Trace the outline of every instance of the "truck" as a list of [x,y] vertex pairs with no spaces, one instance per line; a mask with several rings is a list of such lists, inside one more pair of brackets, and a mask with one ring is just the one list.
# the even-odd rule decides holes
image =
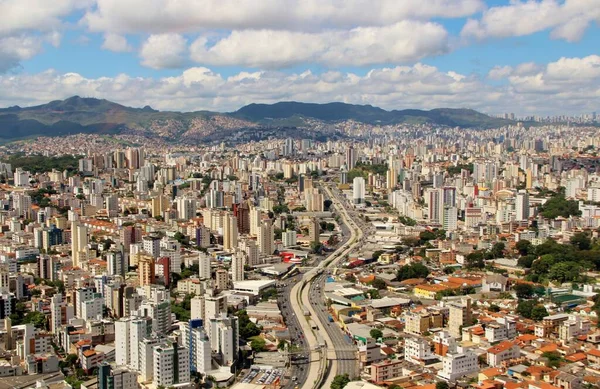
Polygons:
[[308,309],[304,309],[304,316],[310,316],[310,311]]

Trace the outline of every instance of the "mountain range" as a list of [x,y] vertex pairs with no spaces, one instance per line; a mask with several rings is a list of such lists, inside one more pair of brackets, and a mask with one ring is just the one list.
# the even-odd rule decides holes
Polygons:
[[309,126],[311,122],[335,123],[350,120],[364,123],[381,125],[407,123],[413,124],[426,123],[445,126],[471,128],[490,128],[511,124],[509,120],[497,119],[470,109],[396,110],[389,111],[369,105],[357,105],[342,103],[317,104],[294,102],[281,102],[273,104],[250,104],[230,113],[220,113],[207,111],[181,112],[157,111],[148,106],[141,108],[131,108],[103,99],[74,97],[63,100],[57,100],[41,105],[23,108],[18,106],[0,109],[0,141],[7,141],[35,136],[61,136],[79,133],[110,134],[132,134],[158,136],[170,141],[199,142],[209,137],[226,136],[233,131],[251,128],[287,126]]

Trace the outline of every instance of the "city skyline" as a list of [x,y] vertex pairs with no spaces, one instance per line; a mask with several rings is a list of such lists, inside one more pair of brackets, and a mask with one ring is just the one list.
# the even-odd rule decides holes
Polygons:
[[590,1],[521,1],[440,0],[425,4],[419,1],[366,3],[362,1],[332,2],[265,1],[256,6],[249,3],[156,0],[142,7],[136,0],[119,3],[112,0],[62,0],[49,7],[43,1],[6,1],[0,6],[5,23],[0,31],[0,106],[28,106],[76,95],[104,98],[129,106],[150,106],[162,110],[198,110],[231,111],[249,103],[271,103],[279,101],[329,102],[334,101],[373,105],[388,109],[470,108],[490,114],[514,113],[518,115],[579,115],[594,112],[600,104],[600,59],[594,46],[599,35],[600,5]]

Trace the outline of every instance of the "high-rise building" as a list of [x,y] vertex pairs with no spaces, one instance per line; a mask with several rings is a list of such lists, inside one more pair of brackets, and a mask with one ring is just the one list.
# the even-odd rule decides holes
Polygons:
[[211,257],[207,254],[203,252],[200,252],[199,255],[199,275],[198,275],[200,279],[210,279],[211,277]]
[[180,326],[182,337],[181,337],[183,346],[190,350],[190,368],[192,372],[196,372],[204,374],[211,369],[211,343],[203,327],[203,321],[197,319],[195,320],[191,320],[187,323],[181,323]]
[[471,298],[466,298],[459,301],[453,301],[448,304],[449,310],[449,331],[451,335],[458,338],[462,337],[462,333],[461,330],[463,326],[468,326],[472,324]]
[[98,389],[138,389],[137,378],[137,373],[122,366],[111,365],[107,362],[102,362],[98,367]]
[[529,219],[529,195],[526,190],[519,190],[516,197],[515,204],[515,221],[525,221]]
[[143,250],[154,258],[158,258],[160,255],[160,243],[161,237],[157,235],[147,235],[142,238]]
[[273,254],[274,250],[274,229],[273,225],[270,220],[264,220],[261,224],[258,230],[258,234],[257,239],[260,253],[264,255],[269,255]]
[[236,250],[232,256],[231,263],[231,268],[232,280],[233,282],[240,281],[244,281],[244,266],[245,258],[246,254],[240,250]]
[[106,257],[107,263],[107,271],[108,275],[119,275],[124,277],[128,270],[128,264],[122,251],[112,250],[107,253]]
[[155,261],[153,256],[148,254],[144,252],[136,253],[137,260],[138,272],[138,282],[140,286],[149,285],[155,284]]
[[350,170],[354,168],[356,164],[357,158],[356,151],[352,145],[346,150],[346,161],[345,159],[346,167],[349,171]]
[[228,272],[224,269],[218,269],[215,273],[215,287],[219,290],[227,290],[229,285],[229,279]]
[[79,223],[78,221],[73,221],[71,227],[71,248],[73,263],[73,267],[79,267],[82,261],[87,259],[87,255],[88,233],[87,228]]
[[287,230],[282,233],[282,243],[284,248],[295,246],[297,243],[297,234],[295,230]]
[[387,172],[386,177],[386,185],[388,190],[394,190],[398,184],[398,174],[396,170],[392,167],[390,167]]
[[353,203],[356,204],[361,204],[365,202],[365,181],[363,177],[355,177],[353,181]]
[[158,345],[154,346],[153,351],[153,382],[155,386],[169,387],[179,384],[190,383],[190,351],[186,348],[180,347],[177,342],[167,341]]
[[218,354],[224,365],[230,366],[234,364],[238,358],[239,348],[239,336],[238,319],[235,315],[229,317],[225,314],[218,317],[213,317],[208,320],[211,331],[210,339],[212,351]]
[[310,242],[319,242],[320,232],[320,226],[319,221],[318,219],[314,217],[310,219],[309,224],[309,236]]
[[238,231],[237,218],[232,215],[227,215],[224,217],[223,236],[223,249],[230,251],[237,247]]

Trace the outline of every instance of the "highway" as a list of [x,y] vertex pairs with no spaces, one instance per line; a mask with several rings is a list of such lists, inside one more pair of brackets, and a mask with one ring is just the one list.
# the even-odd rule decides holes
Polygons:
[[[299,319],[300,330],[304,335],[305,345],[311,350],[305,382],[298,381],[298,386],[304,389],[329,388],[336,374],[348,373],[352,377],[358,377],[358,367],[356,347],[351,345],[346,336],[336,324],[330,324],[327,319],[328,314],[324,311],[325,303],[322,293],[322,287],[328,268],[335,268],[342,261],[359,245],[363,243],[363,232],[364,224],[361,229],[349,215],[338,190],[334,195],[327,183],[326,184],[321,186],[326,192],[342,221],[342,233],[346,232],[343,224],[349,227],[350,237],[346,240],[346,233],[339,248],[322,261],[317,266],[302,275],[302,281],[294,285],[290,292],[290,299],[292,310]],[[307,312],[318,327],[318,331],[313,331],[307,319],[301,319]],[[325,349],[321,347],[319,343],[325,343]],[[318,335],[322,340],[318,339]]]
[[284,281],[280,282],[280,287],[278,295],[278,300],[281,312],[283,316],[289,332],[292,345],[294,345],[291,352],[292,357],[290,373],[290,378],[296,377],[296,381],[291,380],[281,388],[285,389],[292,389],[297,385],[301,385],[307,380],[309,368],[308,369],[310,351],[305,340],[298,317],[293,311],[290,301],[290,296],[293,288],[303,277],[300,273]]

